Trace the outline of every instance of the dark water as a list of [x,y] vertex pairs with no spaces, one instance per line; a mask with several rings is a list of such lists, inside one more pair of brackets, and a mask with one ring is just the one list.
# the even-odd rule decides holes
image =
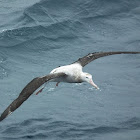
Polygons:
[[[49,73],[54,67],[71,63],[75,61],[79,58],[91,52],[106,51],[140,51],[140,1],[138,0],[87,0],[46,0],[42,1],[36,0],[9,0],[0,0],[0,113],[15,99],[26,84],[36,76],[42,76]],[[68,84],[60,83],[59,87],[55,88],[55,83],[49,83],[43,92],[37,96],[33,95],[18,109],[10,116],[0,123],[0,140],[13,140],[17,139],[24,140],[32,139],[67,140],[140,140],[140,55],[116,55],[99,59],[85,67],[84,70],[92,74],[94,81],[100,88],[100,90],[96,90],[86,83],[80,84]]]

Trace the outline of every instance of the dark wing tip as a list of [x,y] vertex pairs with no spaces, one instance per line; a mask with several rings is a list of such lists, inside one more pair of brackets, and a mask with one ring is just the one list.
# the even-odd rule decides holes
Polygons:
[[24,97],[19,96],[19,97],[12,102],[5,110],[1,115],[0,117],[0,121],[2,121],[4,119],[14,111],[26,100]]
[[0,121],[4,120],[7,116],[11,114],[13,112],[10,110],[10,106],[1,114],[0,119]]

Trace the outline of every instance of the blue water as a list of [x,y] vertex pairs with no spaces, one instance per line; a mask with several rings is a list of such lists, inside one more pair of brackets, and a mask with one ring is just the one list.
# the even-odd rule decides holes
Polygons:
[[[140,51],[140,0],[131,0],[79,0],[75,1],[69,0],[21,0],[0,0],[0,113],[2,113],[5,109],[19,94],[22,89],[29,81],[38,76],[42,76],[47,74],[54,68],[63,65],[69,64],[75,61],[79,58],[89,53],[101,51]],[[87,65],[83,70],[92,74],[94,82],[100,87],[100,90],[96,90],[86,83],[78,84],[72,84],[62,83],[55,89],[55,83],[49,83],[43,92],[37,96],[33,94],[25,103],[6,119],[0,123],[0,140],[13,140],[17,139],[24,140],[32,139],[64,140],[140,140],[140,55],[128,55],[116,55],[101,58]]]

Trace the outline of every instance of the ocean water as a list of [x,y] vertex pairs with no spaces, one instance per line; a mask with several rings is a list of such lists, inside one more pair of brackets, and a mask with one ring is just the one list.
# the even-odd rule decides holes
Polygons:
[[[103,51],[140,51],[140,1],[138,0],[79,0],[74,1],[70,0],[9,0],[0,0],[0,113],[2,113],[9,104],[18,96],[20,92],[29,81],[38,76],[42,76],[47,74],[54,68],[63,65],[69,64],[75,61],[79,58],[89,53]],[[0,140],[23,140],[34,139],[38,140],[42,139],[55,140],[140,140],[140,55],[129,55],[117,55],[100,58],[84,67],[84,71],[91,73],[94,81],[100,88],[100,90],[96,90],[86,83],[76,84],[60,83],[56,89],[55,83],[49,83],[46,87],[44,91],[37,96],[34,94],[13,113],[0,123]]]

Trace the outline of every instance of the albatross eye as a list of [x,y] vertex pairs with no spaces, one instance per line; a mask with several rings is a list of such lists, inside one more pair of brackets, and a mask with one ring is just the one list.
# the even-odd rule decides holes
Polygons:
[[87,76],[86,78],[88,78]]

